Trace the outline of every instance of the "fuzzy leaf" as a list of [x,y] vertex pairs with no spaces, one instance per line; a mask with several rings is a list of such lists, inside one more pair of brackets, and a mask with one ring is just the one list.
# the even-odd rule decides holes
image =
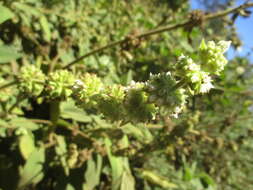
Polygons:
[[67,102],[63,102],[61,105],[61,117],[65,119],[73,119],[73,120],[86,123],[91,122],[92,119],[91,118],[87,116],[86,112],[81,109],[76,107],[74,104],[74,102],[69,101]]
[[35,149],[34,138],[31,133],[29,134],[28,132],[28,134],[20,136],[19,141],[19,149],[21,153],[21,154],[25,160],[27,160],[31,154]]
[[0,45],[0,63],[7,63],[11,61],[13,61],[21,57],[21,54],[16,51],[13,46]]
[[2,5],[0,5],[0,14],[1,12],[0,17],[0,24],[1,24],[7,20],[8,20],[14,17],[15,16],[13,12],[9,9],[6,7]]
[[18,190],[20,187],[20,189],[30,184],[35,184],[39,182],[43,177],[44,176],[43,169],[43,165],[45,161],[45,149],[43,148],[38,148],[40,149],[35,149],[30,155],[28,159],[25,164],[20,173],[20,178],[18,186]]

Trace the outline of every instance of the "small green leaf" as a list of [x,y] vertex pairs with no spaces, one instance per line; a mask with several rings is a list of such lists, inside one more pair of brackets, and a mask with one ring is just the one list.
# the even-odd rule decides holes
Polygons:
[[133,177],[131,173],[126,170],[123,172],[122,178],[120,190],[135,190],[135,182]]
[[29,5],[22,2],[23,3],[19,2],[21,3],[17,2],[14,2],[13,5],[16,9],[20,10],[29,15],[38,16],[42,15],[41,14],[41,12],[36,8],[32,6],[29,6]]
[[81,109],[76,107],[73,101],[69,101],[67,102],[63,102],[61,105],[61,117],[65,119],[72,119],[76,121],[87,123],[92,121],[92,119],[91,118],[87,116],[86,112]]
[[21,189],[26,186],[31,184],[35,184],[39,182],[43,177],[44,176],[43,169],[43,165],[45,161],[45,149],[43,148],[38,148],[40,149],[35,149],[30,155],[28,159],[20,173],[20,178],[18,186],[18,190],[19,188]]
[[45,40],[48,42],[51,40],[51,33],[49,24],[47,18],[45,16],[41,16],[39,20],[42,30],[44,35],[43,35]]
[[20,136],[19,139],[19,149],[21,153],[21,154],[25,160],[27,160],[32,152],[35,150],[34,138],[32,134],[31,133],[29,134],[28,132],[28,134]]
[[13,47],[4,45],[0,45],[0,63],[7,63],[11,61],[13,61],[21,57],[22,54],[18,53]]
[[67,190],[75,190],[75,189],[71,184],[67,184],[66,189]]
[[57,155],[59,156],[60,160],[61,163],[63,168],[64,168],[64,171],[67,176],[69,175],[69,169],[67,163],[67,146],[64,136],[56,135],[55,137],[57,142],[57,146],[55,146],[55,150]]
[[102,165],[102,158],[98,153],[97,155],[97,159],[96,161],[92,159],[92,158],[88,160],[87,165],[87,169],[85,173],[85,178],[86,182],[87,183],[83,184],[83,189],[88,190],[93,190],[98,185],[100,181],[100,177]]
[[14,17],[15,16],[13,12],[8,8],[2,5],[0,5],[0,14],[1,12],[0,17],[0,24],[1,24],[7,20],[8,20]]
[[23,128],[31,130],[31,131],[36,130],[39,128],[39,125],[27,119],[19,117],[20,118],[15,118],[11,119],[9,123],[11,123],[9,124],[15,128]]
[[203,38],[199,47],[200,50],[204,50],[208,47],[207,46],[204,39]]

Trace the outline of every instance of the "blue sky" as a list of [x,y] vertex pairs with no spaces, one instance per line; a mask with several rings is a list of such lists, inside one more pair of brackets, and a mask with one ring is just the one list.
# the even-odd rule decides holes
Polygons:
[[[246,55],[251,52],[251,55],[249,55],[250,60],[253,60],[253,8],[248,9],[252,11],[252,12],[251,16],[248,18],[240,18],[242,17],[237,18],[235,23],[237,28],[237,31],[241,40],[242,40],[243,44],[241,51],[236,51],[231,48],[230,49],[228,53],[228,58],[230,59],[238,55],[242,56]],[[203,8],[199,5],[197,0],[191,0],[191,3],[192,9],[200,9]],[[235,5],[239,5],[244,3],[246,1],[244,0],[237,0]]]

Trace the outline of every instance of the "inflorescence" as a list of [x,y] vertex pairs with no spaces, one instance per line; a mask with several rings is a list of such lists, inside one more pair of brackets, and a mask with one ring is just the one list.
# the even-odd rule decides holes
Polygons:
[[113,121],[138,122],[143,122],[154,119],[157,113],[169,115],[177,118],[179,113],[181,113],[185,107],[188,97],[192,95],[208,93],[210,89],[214,88],[212,81],[212,75],[219,75],[227,63],[227,61],[223,54],[226,52],[230,45],[230,41],[221,41],[217,43],[210,41],[206,43],[203,39],[199,48],[199,59],[196,63],[192,58],[182,54],[178,59],[175,65],[175,71],[156,74],[150,74],[149,80],[145,82],[136,82],[132,81],[130,85],[126,86],[118,85],[107,86],[94,74],[87,73],[82,76],[77,78],[70,72],[66,70],[58,70],[49,74],[48,76],[44,75],[40,69],[33,65],[22,67],[19,79],[19,88],[23,93],[27,93],[29,96],[36,97],[42,94],[51,99],[64,100],[71,98],[75,101],[77,106],[86,109],[95,109],[109,119]]

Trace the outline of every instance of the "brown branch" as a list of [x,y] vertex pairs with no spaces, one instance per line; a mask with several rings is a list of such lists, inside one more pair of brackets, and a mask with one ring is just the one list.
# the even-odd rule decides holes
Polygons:
[[[143,38],[152,35],[158,34],[163,32],[172,30],[180,28],[189,26],[194,25],[194,22],[190,19],[187,20],[181,23],[158,28],[158,29],[151,30],[135,36],[135,38]],[[108,44],[99,48],[95,49],[80,57],[74,60],[62,68],[64,69],[68,69],[73,65],[86,58],[94,54],[101,52],[106,49],[108,49],[115,46],[126,43],[129,39],[130,38],[125,38],[122,40],[116,41]],[[227,10],[216,12],[218,13],[209,14],[203,17],[203,20],[210,20],[221,17],[225,16],[232,13],[237,12],[242,9],[253,7],[253,3],[246,3],[237,7],[228,9]]]

